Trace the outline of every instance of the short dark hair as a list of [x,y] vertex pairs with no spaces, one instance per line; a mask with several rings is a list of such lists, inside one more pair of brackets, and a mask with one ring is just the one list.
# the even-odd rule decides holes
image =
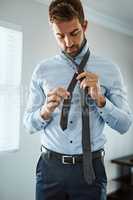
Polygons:
[[83,24],[84,20],[85,16],[84,18],[84,13],[82,4],[80,0],[52,0],[52,1],[49,6],[49,18],[51,23],[53,23],[55,21],[69,21],[73,19],[74,18],[78,18],[80,23]]

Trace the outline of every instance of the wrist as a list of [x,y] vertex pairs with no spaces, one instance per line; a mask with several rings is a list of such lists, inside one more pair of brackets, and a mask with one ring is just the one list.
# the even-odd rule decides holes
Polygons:
[[51,117],[51,113],[47,107],[45,106],[46,107],[43,106],[40,112],[40,116],[45,120],[49,120]]
[[98,100],[97,101],[97,106],[100,108],[104,107],[106,103],[106,98],[103,96],[99,96]]

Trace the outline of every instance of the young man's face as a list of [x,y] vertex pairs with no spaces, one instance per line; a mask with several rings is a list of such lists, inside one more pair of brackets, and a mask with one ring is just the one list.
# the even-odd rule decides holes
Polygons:
[[54,33],[57,41],[60,48],[71,56],[75,56],[78,51],[85,37],[85,33],[87,25],[87,24],[86,20],[83,25],[81,25],[78,19],[79,18],[75,18],[70,21],[63,22],[55,22],[52,24],[53,30]]

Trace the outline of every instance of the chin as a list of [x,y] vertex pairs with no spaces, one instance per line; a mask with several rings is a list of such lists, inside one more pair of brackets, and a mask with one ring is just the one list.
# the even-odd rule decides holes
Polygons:
[[78,51],[75,51],[71,52],[67,52],[67,54],[73,57],[76,56]]

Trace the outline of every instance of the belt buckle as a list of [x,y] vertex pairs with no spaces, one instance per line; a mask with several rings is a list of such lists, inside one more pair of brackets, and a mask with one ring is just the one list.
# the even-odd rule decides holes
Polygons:
[[72,158],[72,164],[76,164],[75,163],[75,157],[71,156],[62,156],[62,163],[65,164],[71,164],[71,163],[65,161],[65,158]]

